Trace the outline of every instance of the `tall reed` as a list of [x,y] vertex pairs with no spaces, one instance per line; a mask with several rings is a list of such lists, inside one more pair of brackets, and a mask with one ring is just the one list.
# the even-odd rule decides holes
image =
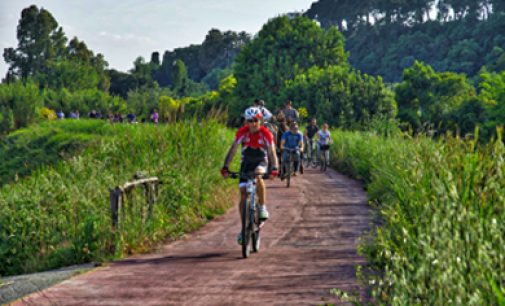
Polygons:
[[332,148],[334,167],[364,181],[371,201],[376,204],[380,224],[371,236],[371,242],[364,247],[371,269],[365,274],[375,301],[381,304],[406,305],[496,305],[504,303],[505,285],[505,152],[499,129],[500,140],[481,146],[476,145],[477,140],[465,140],[451,137],[435,140],[422,136],[414,138],[406,137],[384,137],[369,133],[334,131],[333,136],[335,143]]

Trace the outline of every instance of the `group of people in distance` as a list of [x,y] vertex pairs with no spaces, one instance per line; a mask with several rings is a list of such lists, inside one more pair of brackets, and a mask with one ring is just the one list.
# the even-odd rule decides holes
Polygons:
[[[108,120],[112,123],[121,123],[125,122],[130,123],[137,123],[137,116],[132,113],[128,113],[125,118],[120,112],[114,113],[110,112],[104,117],[101,112],[94,109],[88,113],[88,118],[93,119],[104,119]],[[159,115],[156,109],[153,109],[149,115],[148,121],[157,125],[159,121]],[[78,110],[74,112],[70,112],[68,116],[69,119],[80,119],[80,114]],[[56,114],[57,119],[62,120],[66,118],[65,114],[62,110],[58,110]],[[140,121],[143,123],[148,122],[145,118]]]
[[[69,119],[78,119],[80,118],[80,114],[78,110],[74,112],[70,112],[68,116]],[[65,113],[61,110],[60,110],[56,112],[56,118],[60,120],[66,119],[65,118]]]
[[[305,131],[306,142],[298,127],[299,116],[298,111],[294,109],[291,101],[287,101],[284,108],[274,116],[265,106],[264,101],[257,99],[252,107],[247,108],[244,113],[245,124],[236,131],[235,139],[230,148],[221,169],[221,175],[226,179],[229,175],[229,166],[240,145],[242,146],[241,157],[239,189],[241,194],[238,212],[242,213],[242,208],[245,204],[247,195],[246,184],[248,177],[248,173],[254,172],[257,176],[257,187],[259,218],[265,221],[270,217],[266,205],[266,188],[262,176],[270,170],[270,178],[275,178],[279,173],[279,166],[278,157],[281,156],[282,166],[289,157],[289,153],[295,154],[294,176],[300,169],[302,156],[305,144],[317,140],[318,156],[321,146],[329,146],[331,134],[326,123],[320,131],[315,118],[311,120]],[[243,236],[241,231],[237,237],[237,241],[241,246],[243,242]]]

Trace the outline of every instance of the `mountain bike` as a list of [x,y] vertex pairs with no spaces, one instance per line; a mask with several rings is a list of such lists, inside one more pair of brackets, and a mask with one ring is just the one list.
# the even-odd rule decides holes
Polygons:
[[306,168],[307,167],[311,166],[314,168],[316,168],[318,164],[317,160],[316,151],[316,141],[313,139],[309,139],[307,140],[306,149],[306,158],[304,159]]
[[321,173],[327,170],[327,168],[329,161],[329,151],[330,145],[328,144],[326,145],[320,145],[320,161],[319,161]]
[[285,179],[286,179],[286,185],[289,189],[290,185],[290,180],[293,173],[295,169],[294,168],[294,164],[296,156],[296,154],[298,151],[298,149],[292,149],[284,148],[285,151],[288,152],[288,160],[287,160],[282,164],[281,169],[281,177]]
[[[250,255],[251,250],[254,252],[259,252],[260,246],[260,230],[264,223],[264,221],[259,220],[259,210],[256,205],[257,201],[256,187],[257,183],[257,175],[253,172],[244,175],[247,177],[246,188],[247,195],[246,200],[242,208],[241,220],[242,226],[242,256],[247,259]],[[240,173],[234,172],[229,172],[229,177],[235,179],[240,178]]]

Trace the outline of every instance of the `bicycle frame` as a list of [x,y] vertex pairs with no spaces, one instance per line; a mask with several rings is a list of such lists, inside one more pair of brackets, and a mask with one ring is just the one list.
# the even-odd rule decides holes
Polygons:
[[[243,240],[242,251],[243,257],[246,258],[250,255],[250,249],[249,245],[251,241],[253,252],[259,252],[260,237],[259,233],[263,223],[259,221],[259,210],[257,210],[256,201],[257,179],[258,175],[249,172],[245,188],[247,194],[246,199],[241,216],[242,226],[242,242]],[[231,172],[230,173],[231,178],[240,178],[240,174]]]
[[[294,171],[295,153],[299,150],[297,149],[292,149],[284,148],[285,151],[288,152],[288,158],[286,161],[287,165],[283,165],[282,167],[283,175],[287,176],[286,179],[286,187],[290,187],[290,182],[291,176]],[[300,159],[299,162],[301,162]]]

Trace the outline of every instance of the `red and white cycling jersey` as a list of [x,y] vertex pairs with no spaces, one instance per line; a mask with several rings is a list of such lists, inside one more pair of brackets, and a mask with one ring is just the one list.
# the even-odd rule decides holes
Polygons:
[[267,151],[267,147],[273,144],[273,136],[271,132],[267,128],[263,126],[260,127],[259,131],[255,133],[251,133],[247,124],[237,131],[235,139],[235,143],[242,144],[242,152],[248,148],[255,149],[261,149],[266,152]]

